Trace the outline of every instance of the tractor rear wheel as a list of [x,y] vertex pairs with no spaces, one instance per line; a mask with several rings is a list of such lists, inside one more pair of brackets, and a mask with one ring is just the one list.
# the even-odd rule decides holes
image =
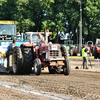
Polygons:
[[63,66],[63,74],[65,75],[69,75],[70,73],[71,68],[70,65],[70,60],[69,59],[65,59],[65,66]]
[[35,75],[40,75],[41,73],[41,68],[42,64],[41,66],[41,60],[38,58],[37,57],[34,61],[34,65],[33,63],[34,67],[34,71]]
[[95,46],[94,51],[94,59],[95,59],[99,58],[99,54],[97,52],[97,48]]
[[97,50],[95,46],[94,51],[94,59],[97,59]]
[[23,69],[25,74],[30,74],[32,70],[33,62],[33,57],[32,48],[22,48],[23,58]]
[[12,54],[12,65],[13,73],[16,74],[21,74],[22,72],[22,53],[20,48],[19,47],[15,47]]

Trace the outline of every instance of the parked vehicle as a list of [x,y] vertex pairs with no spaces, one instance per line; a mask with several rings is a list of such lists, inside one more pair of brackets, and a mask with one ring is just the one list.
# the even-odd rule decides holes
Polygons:
[[95,43],[94,52],[94,57],[95,59],[99,58],[100,60],[100,39],[97,38]]
[[[0,21],[0,49],[1,55],[5,55],[8,57],[3,56],[1,56],[5,58],[1,61],[5,61],[3,62],[4,64],[4,68],[5,70],[5,67],[7,72],[10,68],[10,66],[11,62],[10,64],[11,60],[10,62],[11,58],[10,53],[9,51],[9,48],[10,42],[11,44],[13,39],[17,39],[18,41],[17,40],[16,46],[19,46],[20,48],[20,45],[26,43],[30,43],[27,41],[22,41],[18,40],[17,36],[16,33],[16,22],[14,21]],[[2,67],[1,69],[0,67],[0,72],[2,70],[3,71]],[[4,62],[7,61],[7,63]]]
[[66,47],[68,51],[70,56],[77,56],[78,52],[78,47],[74,45],[72,40],[68,40],[67,39],[66,44],[62,45],[62,46]]

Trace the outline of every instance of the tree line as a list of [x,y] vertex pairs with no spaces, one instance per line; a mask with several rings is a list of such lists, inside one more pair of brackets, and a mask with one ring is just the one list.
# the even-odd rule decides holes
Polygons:
[[[64,34],[68,33],[70,38],[74,40],[74,43],[77,43],[77,38],[79,38],[80,26],[80,3],[76,1],[81,1],[82,7],[82,36],[85,40],[86,41],[90,40],[95,41],[96,38],[100,38],[100,16],[100,0],[0,0],[0,20],[12,20],[17,21],[17,31],[24,31],[22,30],[29,31],[44,31],[44,29],[45,27],[51,31],[53,32],[53,39],[58,36],[59,31],[61,36],[62,32],[66,33]],[[55,42],[58,42],[58,38],[57,41]],[[57,35],[55,34],[56,32],[57,34]]]

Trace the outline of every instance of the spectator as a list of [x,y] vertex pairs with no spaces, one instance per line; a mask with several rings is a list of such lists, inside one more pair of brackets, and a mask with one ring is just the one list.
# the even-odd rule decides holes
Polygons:
[[17,41],[18,40],[13,40],[13,41],[10,45],[10,51],[13,51],[14,48]]
[[86,69],[88,69],[88,60],[87,55],[88,49],[84,47],[86,46],[84,44],[82,50],[83,63],[83,69],[84,69],[86,65]]

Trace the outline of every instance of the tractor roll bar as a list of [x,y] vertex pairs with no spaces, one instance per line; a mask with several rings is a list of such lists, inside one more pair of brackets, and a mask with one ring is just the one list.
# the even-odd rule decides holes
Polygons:
[[27,35],[31,35],[31,44],[32,42],[32,34],[36,34],[41,33],[43,35],[44,34],[46,38],[45,39],[45,40],[48,44],[48,36],[53,34],[51,33],[53,32],[26,32]]

